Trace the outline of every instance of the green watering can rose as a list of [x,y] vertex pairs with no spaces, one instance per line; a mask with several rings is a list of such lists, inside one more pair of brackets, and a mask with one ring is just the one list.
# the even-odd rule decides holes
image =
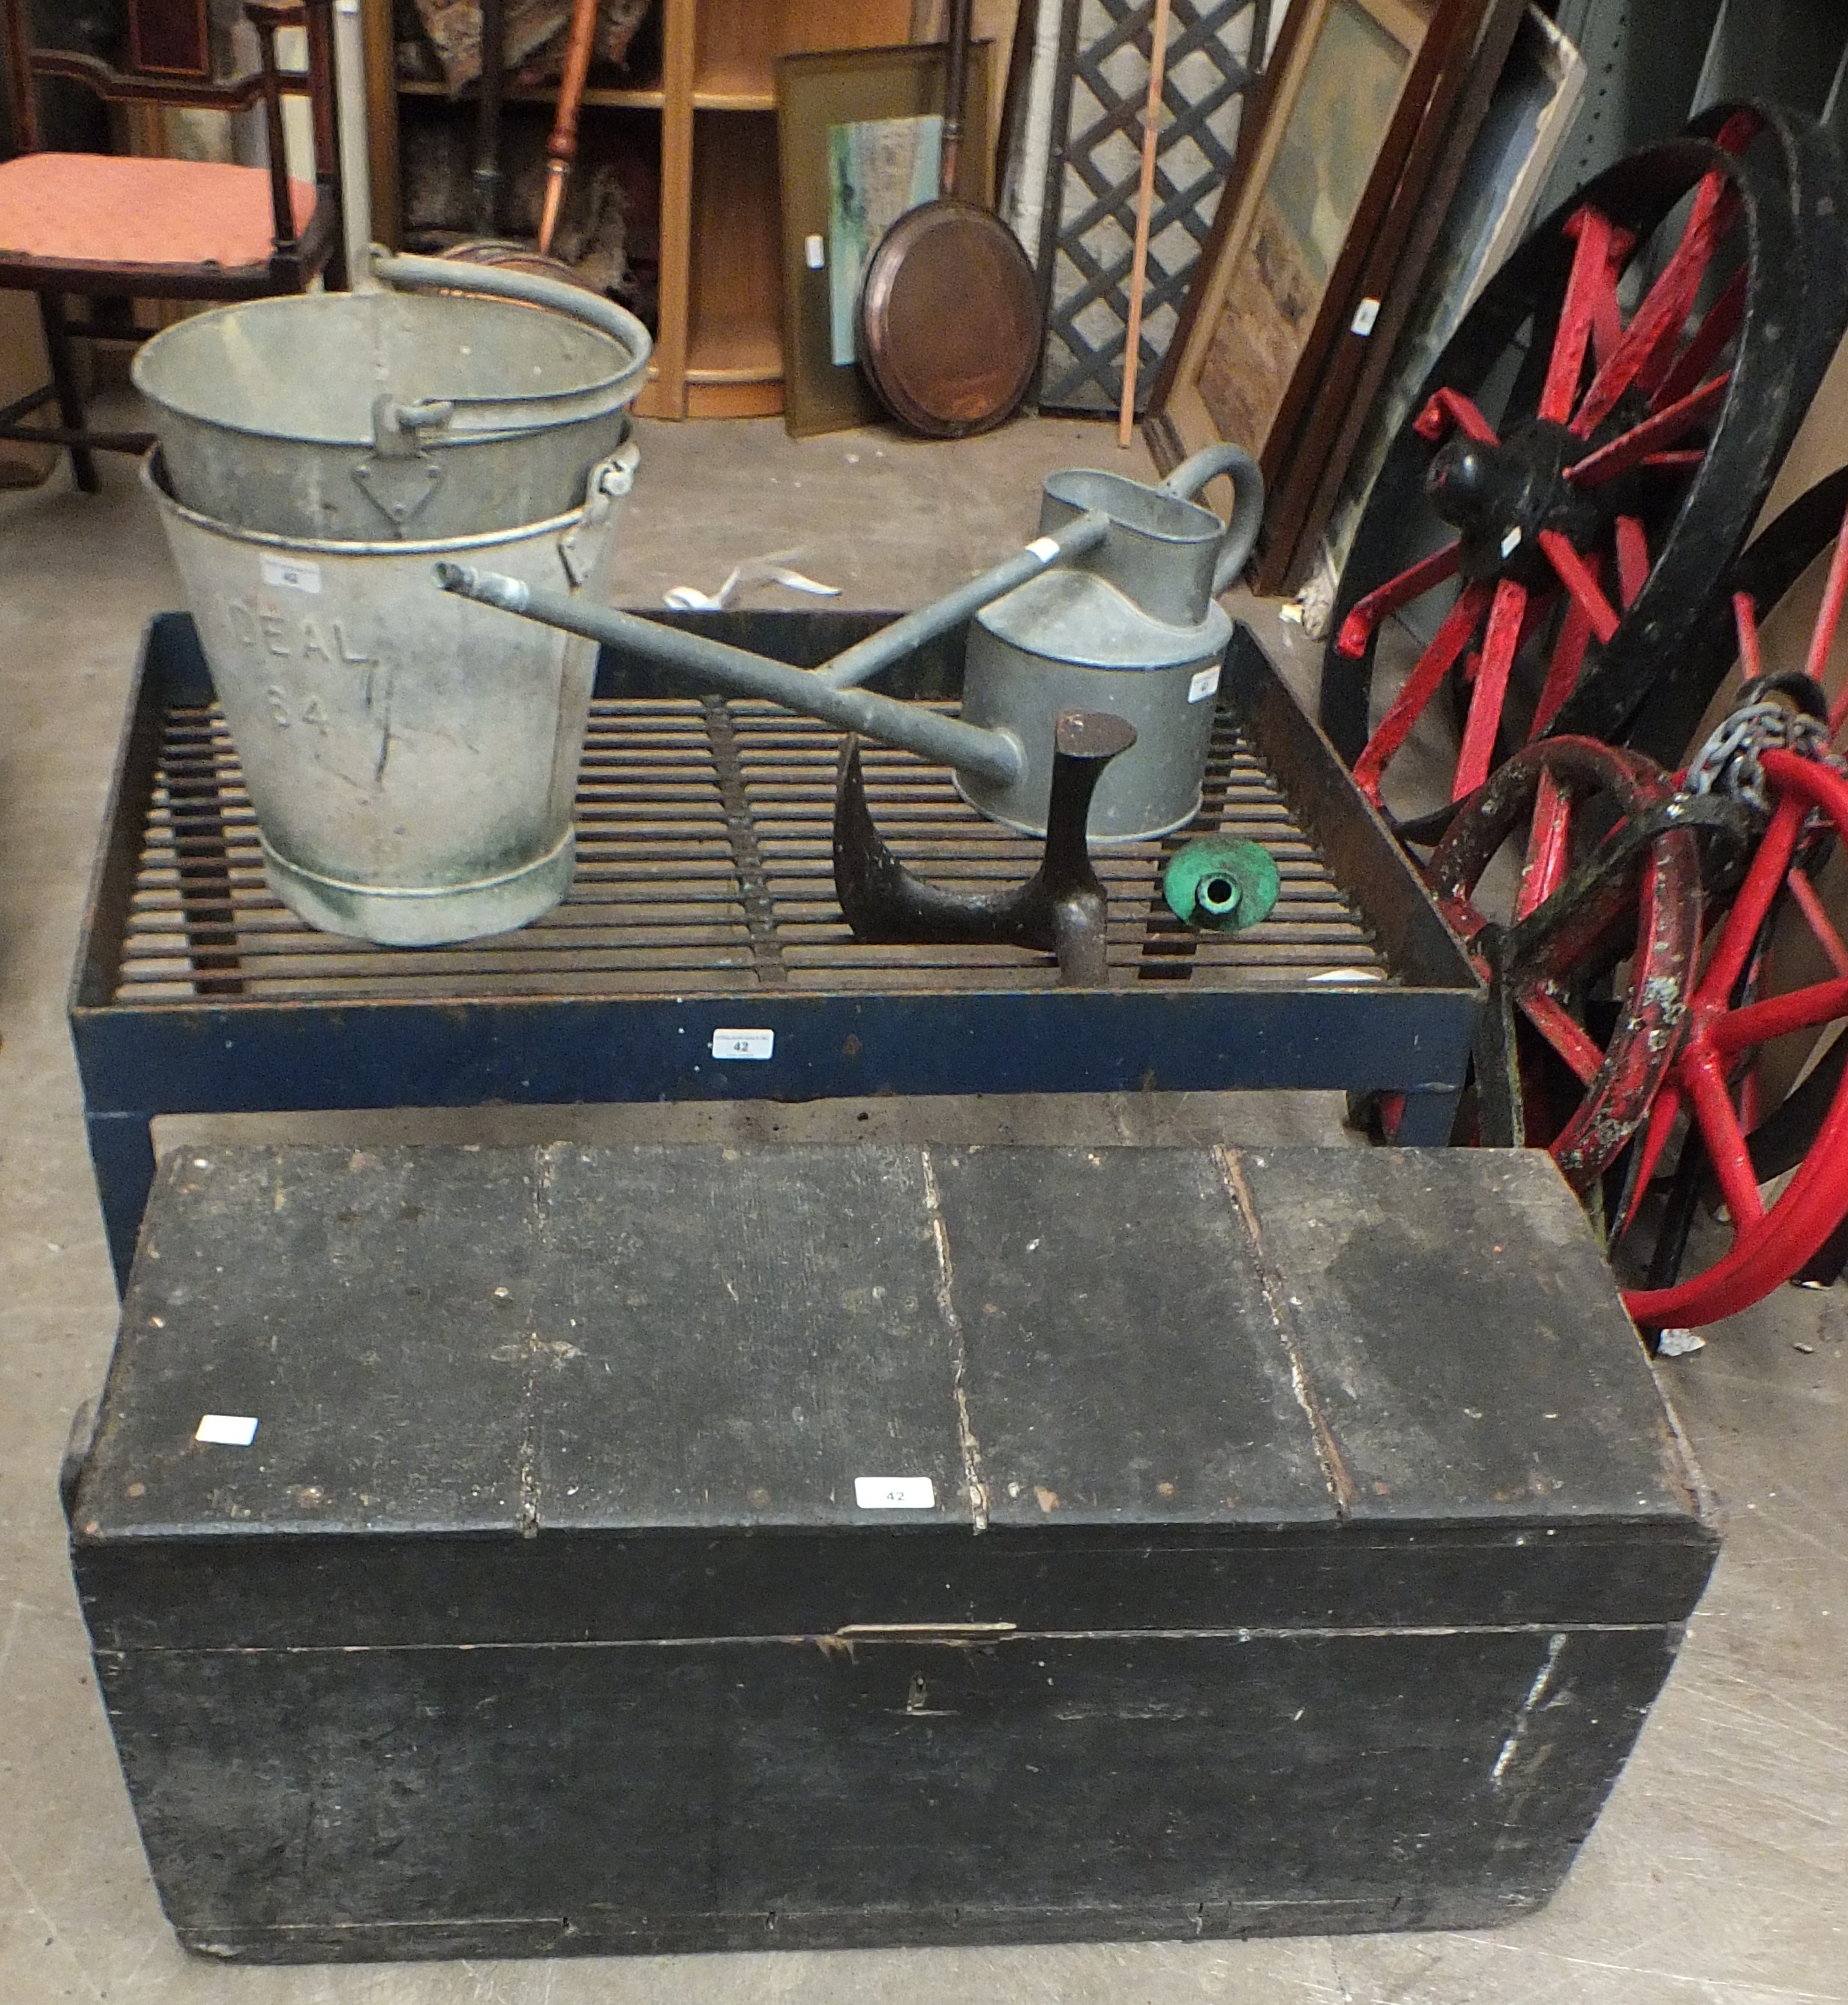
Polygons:
[[1271,915],[1278,899],[1280,886],[1278,867],[1267,851],[1256,842],[1220,835],[1200,837],[1184,845],[1168,862],[1162,879],[1163,895],[1170,910],[1185,924],[1203,929],[1231,932],[1257,925]]

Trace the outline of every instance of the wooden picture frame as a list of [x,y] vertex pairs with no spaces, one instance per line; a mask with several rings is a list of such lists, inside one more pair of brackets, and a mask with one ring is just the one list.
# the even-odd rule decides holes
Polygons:
[[[1393,345],[1373,358],[1380,379],[1371,384],[1365,376],[1324,475],[1292,565],[1292,572],[1317,562],[1337,577],[1347,555],[1372,484],[1392,440],[1411,418],[1415,395],[1479,293],[1527,233],[1587,86],[1587,66],[1573,43],[1529,0],[1485,116],[1475,132],[1406,311],[1395,335],[1382,323]],[[1434,181],[1428,207],[1435,205],[1439,188]]]
[[1434,24],[1430,41],[1437,47],[1427,100],[1398,180],[1331,342],[1329,352],[1267,509],[1266,536],[1254,580],[1261,592],[1278,592],[1299,581],[1313,565],[1321,532],[1406,320],[1420,297],[1443,219],[1502,75],[1527,0],[1480,0],[1473,9],[1453,10],[1450,25]]
[[1293,0],[1241,144],[1235,185],[1222,202],[1180,326],[1152,392],[1147,434],[1159,465],[1170,466],[1204,444],[1231,438],[1254,453],[1271,488],[1278,487],[1332,345],[1351,323],[1356,286],[1430,109],[1433,83],[1464,27],[1475,28],[1489,0]]
[[[777,133],[781,195],[784,417],[790,435],[799,437],[875,423],[885,415],[856,362],[836,360],[832,318],[830,135],[836,126],[942,115],[946,50],[940,43],[784,56],[777,68]],[[955,192],[964,199],[987,206],[991,201],[992,161],[988,113],[993,44],[981,40],[970,49],[966,107]]]

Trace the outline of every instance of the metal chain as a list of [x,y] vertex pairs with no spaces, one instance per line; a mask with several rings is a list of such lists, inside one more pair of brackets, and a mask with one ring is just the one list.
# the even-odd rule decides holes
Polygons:
[[1692,795],[1720,793],[1744,802],[1762,815],[1769,815],[1770,804],[1760,760],[1767,750],[1785,750],[1846,772],[1848,764],[1830,749],[1828,725],[1773,701],[1749,703],[1725,718],[1688,766],[1683,791]]

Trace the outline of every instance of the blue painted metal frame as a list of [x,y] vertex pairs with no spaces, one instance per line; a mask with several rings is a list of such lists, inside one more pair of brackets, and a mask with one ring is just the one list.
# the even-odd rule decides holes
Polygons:
[[[168,1114],[756,1098],[789,1101],[896,1094],[1296,1088],[1397,1090],[1410,1096],[1399,1139],[1415,1144],[1446,1141],[1481,1002],[1481,987],[1403,855],[1243,628],[1228,658],[1227,696],[1303,821],[1373,928],[1399,984],[1226,988],[1155,981],[1119,989],[610,995],[303,1003],[222,999],[142,1003],[116,999],[116,974],[162,716],[170,705],[209,700],[211,686],[189,618],[170,613],[153,621],[146,640],[73,978],[69,1009],[93,1166],[118,1283],[124,1283],[155,1165],[150,1124]],[[713,631],[798,661],[819,662],[890,616],[750,615],[749,634]],[[711,1034],[721,1027],[773,1030],[775,1053],[768,1062],[715,1062]],[[599,668],[599,694],[653,693],[654,672],[607,655]]]

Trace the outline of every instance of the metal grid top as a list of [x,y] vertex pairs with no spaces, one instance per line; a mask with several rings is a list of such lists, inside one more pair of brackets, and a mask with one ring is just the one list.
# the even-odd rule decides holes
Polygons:
[[[555,911],[522,930],[458,946],[390,950],[314,932],[284,908],[265,884],[253,813],[231,737],[216,705],[179,704],[167,709],[110,1001],[144,1005],[212,999],[329,1002],[397,997],[437,1002],[479,998],[1047,988],[1057,981],[1051,957],[1006,946],[873,946],[854,941],[834,902],[830,839],[837,734],[766,704],[709,698],[627,697],[594,703],[577,790],[578,866],[570,894]],[[1219,989],[1391,978],[1355,911],[1289,811],[1275,780],[1223,711],[1216,725],[1201,817],[1177,836],[1097,853],[1110,897],[1111,985],[1160,981]],[[963,890],[1019,882],[1034,869],[1039,845],[983,818],[959,800],[948,774],[905,753],[867,749],[868,799],[883,834],[906,863],[936,881]],[[1278,863],[1282,897],[1269,921],[1236,936],[1196,936],[1166,911],[1158,883],[1163,860],[1188,836],[1220,827],[1264,844]]]

